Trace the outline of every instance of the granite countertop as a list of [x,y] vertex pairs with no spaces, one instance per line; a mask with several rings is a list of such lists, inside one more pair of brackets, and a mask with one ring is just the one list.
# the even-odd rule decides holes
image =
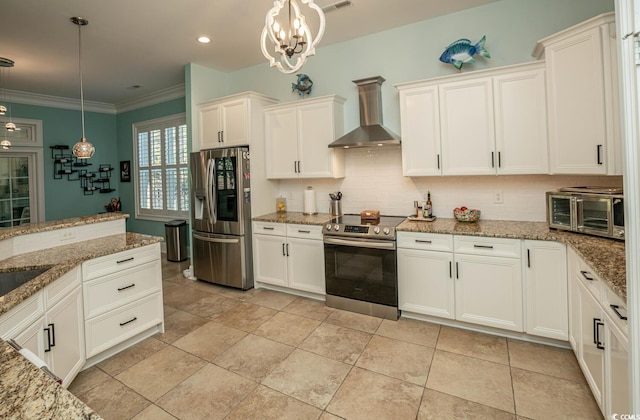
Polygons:
[[[569,245],[582,257],[616,294],[626,301],[626,259],[624,242],[616,240],[557,230],[551,230],[545,222],[508,221],[492,220],[481,220],[475,223],[459,222],[452,218],[437,218],[434,222],[404,220],[398,227],[396,231],[431,233],[504,238],[555,241]],[[333,216],[323,213],[312,215],[305,215],[300,212],[288,212],[284,213],[272,213],[252,218],[255,221],[297,224],[322,225],[332,220]]]
[[164,238],[154,236],[132,233],[123,233],[105,237],[17,255],[0,261],[0,272],[35,269],[49,267],[49,269],[37,277],[5,295],[0,298],[0,315],[8,311],[84,261],[106,255],[155,243],[161,242]]
[[44,222],[30,223],[0,229],[0,240],[8,239],[17,236],[41,232],[54,230],[89,224],[129,218],[129,214],[116,212],[108,212],[92,215]]
[[0,364],[1,390],[0,418],[9,419],[102,419],[99,415],[68,391],[54,381],[43,371],[37,368],[7,343],[0,339]]

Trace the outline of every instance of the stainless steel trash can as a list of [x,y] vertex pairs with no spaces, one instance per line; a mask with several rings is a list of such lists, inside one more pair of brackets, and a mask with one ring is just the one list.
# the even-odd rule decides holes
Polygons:
[[165,236],[167,252],[167,261],[178,262],[185,261],[188,257],[186,249],[186,228],[187,224],[185,220],[173,220],[165,223]]

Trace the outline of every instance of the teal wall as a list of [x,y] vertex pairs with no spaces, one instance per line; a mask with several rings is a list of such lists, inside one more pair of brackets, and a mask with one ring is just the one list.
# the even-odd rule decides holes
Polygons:
[[[118,114],[116,118],[117,122],[117,143],[118,158],[120,161],[125,160],[133,161],[133,124],[138,122],[145,121],[185,112],[185,98],[179,98],[170,101]],[[120,187],[119,192],[122,204],[122,211],[130,214],[127,224],[127,231],[136,232],[159,236],[164,236],[164,223],[162,222],[135,219],[134,183],[132,177],[132,182],[128,183],[120,183]]]
[[[25,118],[42,120],[43,130],[44,181],[45,193],[45,220],[53,220],[99,213],[105,211],[104,206],[109,202],[111,197],[119,197],[119,178],[117,171],[113,171],[111,186],[117,190],[107,194],[95,193],[91,195],[84,195],[80,185],[80,181],[68,181],[66,175],[61,179],[53,179],[54,166],[50,146],[55,145],[68,145],[72,147],[82,136],[80,111],[14,103],[12,107],[12,115],[16,118]],[[95,155],[89,160],[93,165],[84,169],[92,170],[98,168],[99,164],[109,164],[117,168],[118,160],[116,142],[116,116],[112,114],[85,112],[85,131],[87,139],[96,147]]]

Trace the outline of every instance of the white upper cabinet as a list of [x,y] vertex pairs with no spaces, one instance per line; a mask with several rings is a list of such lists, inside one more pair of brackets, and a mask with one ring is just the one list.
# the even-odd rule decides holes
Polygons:
[[503,74],[493,77],[494,110],[495,120],[496,161],[497,173],[506,175],[517,174],[547,174],[549,169],[548,158],[547,123],[545,84],[545,69],[541,66],[529,66],[530,70],[523,69],[516,72]]
[[617,81],[617,60],[614,42],[612,36],[614,32],[614,13],[596,17],[539,41],[533,55],[545,59],[547,74],[548,115],[549,123],[550,161],[551,173],[592,174],[621,174],[619,119],[617,103],[618,92]]
[[343,133],[343,107],[344,99],[334,95],[270,106],[265,109],[265,149],[267,178],[272,179],[301,178],[337,178],[344,177],[344,161],[342,149],[332,149],[327,146]]
[[548,173],[547,125],[544,63],[529,63],[521,65],[509,66],[399,85],[402,139],[403,171],[404,176],[455,175],[532,174]]
[[441,175],[441,164],[440,160],[441,154],[438,88],[435,84],[429,86],[420,86],[410,89],[400,90],[400,102],[402,146],[403,175],[408,176]]
[[487,175],[495,173],[495,164],[492,85],[491,77],[439,84],[442,155],[443,174],[450,175]]
[[251,144],[251,131],[253,112],[261,112],[260,104],[275,102],[273,100],[254,93],[243,93],[206,102],[198,105],[199,127],[199,141],[200,149],[220,148]]

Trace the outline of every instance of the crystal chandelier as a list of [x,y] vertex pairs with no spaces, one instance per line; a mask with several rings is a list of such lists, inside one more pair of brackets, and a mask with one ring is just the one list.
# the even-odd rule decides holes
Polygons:
[[[299,70],[305,62],[306,58],[315,54],[315,48],[323,36],[325,28],[325,18],[321,8],[315,4],[313,0],[299,0],[302,4],[307,6],[319,15],[319,25],[317,33],[313,35],[301,11],[297,0],[276,0],[273,7],[267,13],[261,37],[261,47],[263,55],[269,60],[271,68],[275,66],[279,71],[288,74],[293,73]],[[281,9],[285,9],[282,16],[280,16]]]
[[70,21],[78,26],[79,52],[79,60],[80,92],[81,111],[82,129],[82,135],[81,140],[74,145],[72,151],[73,155],[79,159],[87,159],[93,156],[95,149],[93,145],[86,140],[85,133],[84,102],[82,75],[82,49],[81,30],[82,26],[88,25],[88,20],[78,17],[71,17]]

